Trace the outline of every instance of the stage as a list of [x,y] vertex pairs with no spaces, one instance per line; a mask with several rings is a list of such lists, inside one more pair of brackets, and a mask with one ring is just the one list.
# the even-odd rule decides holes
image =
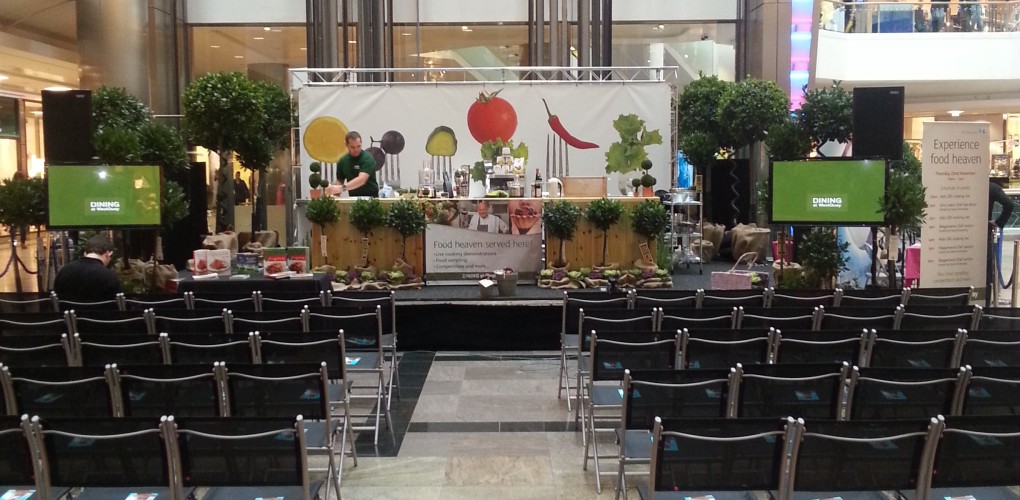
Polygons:
[[[518,284],[516,296],[482,300],[479,285],[430,285],[417,290],[399,290],[395,292],[400,351],[513,351],[558,350],[562,316],[563,290],[544,289],[533,285]],[[704,273],[700,274],[697,264],[677,266],[672,275],[674,289],[710,289],[711,272],[731,269],[733,262],[717,261],[704,264]],[[770,267],[758,264],[754,270],[766,272]]]

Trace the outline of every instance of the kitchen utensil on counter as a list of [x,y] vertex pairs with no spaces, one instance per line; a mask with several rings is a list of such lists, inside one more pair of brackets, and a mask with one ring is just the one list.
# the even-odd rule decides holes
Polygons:
[[562,180],[561,182],[560,179],[553,177],[554,178],[549,178],[546,184],[547,192],[549,197],[563,197],[564,193]]
[[514,179],[508,183],[507,188],[510,197],[517,198],[524,197],[525,188],[523,183],[519,177],[514,177]]

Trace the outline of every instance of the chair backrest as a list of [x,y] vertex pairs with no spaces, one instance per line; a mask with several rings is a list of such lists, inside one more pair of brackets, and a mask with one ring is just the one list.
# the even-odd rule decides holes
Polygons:
[[218,370],[222,370],[227,383],[229,416],[246,417],[293,417],[300,415],[312,420],[330,420],[328,380],[325,362],[319,364],[301,363],[262,365],[218,365]]
[[647,290],[641,289],[636,291],[633,297],[633,307],[638,309],[642,308],[653,307],[676,309],[690,309],[699,307],[701,298],[703,291],[693,290]]
[[714,368],[720,369],[733,367],[738,363],[746,364],[769,363],[772,350],[774,333],[746,330],[691,331],[685,328],[681,333],[681,343],[680,366],[683,369]]
[[219,382],[216,378],[212,364],[203,365],[168,365],[108,366],[107,372],[114,398],[115,415],[127,417],[159,417],[163,415],[212,417],[221,416],[222,398]]
[[42,335],[10,336],[0,336],[0,364],[11,367],[64,366],[73,366],[77,364],[77,358],[67,334],[55,335],[49,334]]
[[1006,415],[1016,417],[1020,412],[1020,367],[976,367],[972,369],[968,386],[965,392],[959,414],[973,416]]
[[809,364],[797,365],[752,365],[744,366],[737,364],[734,388],[736,407],[734,416],[742,418],[749,417],[775,417],[792,416],[796,418],[815,419],[844,419],[845,412],[842,403],[844,381],[848,377],[850,365]]
[[881,289],[855,289],[853,290],[838,290],[837,295],[839,299],[836,306],[840,308],[852,307],[885,308],[891,310],[905,302],[906,289],[900,291]]
[[72,343],[78,352],[79,364],[83,366],[103,366],[114,363],[123,364],[142,365],[165,364],[171,362],[165,349],[168,338],[165,333],[155,338],[151,336],[117,335],[86,335],[84,341],[78,333],[72,337]]
[[897,368],[862,368],[854,367],[851,372],[849,401],[850,401],[849,413],[851,419],[925,419],[935,415],[949,415],[962,397],[959,393],[964,385],[958,383],[966,370],[913,368],[909,369]]
[[1020,330],[1007,331],[993,330],[985,330],[981,331],[969,331],[960,356],[960,365],[970,365],[974,367],[1020,367]]
[[982,311],[980,307],[954,307],[942,306],[938,307],[930,306],[908,309],[901,306],[897,312],[897,320],[895,328],[902,330],[928,330],[937,329],[941,330],[974,329],[978,323]]
[[799,422],[800,429],[796,438],[800,442],[795,452],[793,487],[794,491],[812,492],[879,491],[891,490],[916,492],[918,498],[929,498],[926,494],[927,475],[930,455],[938,438],[941,425],[930,423],[924,419],[903,421],[809,421],[805,424]]
[[192,297],[192,302],[194,310],[213,310],[218,311],[224,309],[228,309],[238,312],[243,311],[254,312],[258,310],[258,299],[257,292],[253,292],[249,295],[243,296],[239,296],[235,294],[225,294],[205,293],[197,294]]
[[75,332],[83,334],[110,334],[133,335],[144,335],[150,332],[149,310],[141,311],[88,311],[79,311],[72,309],[69,311]]
[[51,312],[56,311],[52,297],[48,294],[0,292],[0,313],[5,315],[9,314]]
[[69,313],[30,313],[6,314],[0,317],[0,336],[30,335],[37,334],[50,334],[59,335],[74,330]]
[[970,304],[973,296],[973,287],[951,287],[947,288],[909,288],[905,290],[903,305],[908,307],[915,306],[965,306]]
[[70,487],[104,487],[171,486],[170,461],[162,429],[157,420],[150,418],[132,419],[68,418],[36,418],[32,420],[33,432],[42,443],[39,450],[44,472],[44,480],[48,485]]
[[209,335],[197,334],[170,334],[167,346],[170,361],[175,364],[211,364],[218,361],[246,364],[255,362],[256,356],[250,337],[246,334],[229,334],[222,333]]
[[767,305],[767,295],[765,290],[708,290],[702,292],[700,307],[706,308],[711,307],[736,307],[740,306],[753,307],[763,307]]
[[611,294],[599,292],[592,292],[584,293],[563,291],[562,319],[561,332],[565,334],[577,334],[579,330],[579,310],[583,308],[591,311],[600,311],[604,309],[632,309],[631,297],[629,295]]
[[27,419],[14,416],[0,417],[0,450],[4,450],[0,455],[0,485],[21,485],[26,486],[35,485],[36,467],[29,441],[31,437]]
[[869,348],[870,355],[866,367],[909,368],[959,368],[959,356],[966,338],[966,330],[914,331],[891,331],[887,330],[873,336]]
[[319,307],[328,305],[326,291],[321,291],[313,296],[307,293],[293,294],[284,294],[268,292],[256,291],[257,310],[261,312],[278,311],[288,311],[299,310],[306,306],[309,307]]
[[345,307],[370,308],[377,305],[381,306],[381,311],[384,334],[397,333],[395,291],[384,291],[330,292],[325,292],[324,305],[332,307]]
[[658,329],[657,309],[634,310],[614,309],[599,309],[594,312],[581,306],[578,310],[578,334],[587,335],[592,330],[633,331],[646,331]]
[[265,312],[241,312],[228,311],[230,326],[229,332],[248,332],[256,330],[268,332],[273,331],[304,332],[308,331],[308,308],[295,308],[288,310],[277,310]]
[[351,306],[311,309],[309,315],[309,327],[307,331],[329,331],[333,332],[344,331],[348,342],[352,345],[365,348],[375,348],[381,351],[383,330],[382,315],[382,306],[378,304],[374,306],[359,307]]
[[169,295],[163,294],[141,295],[133,295],[129,297],[123,294],[118,294],[118,306],[121,311],[143,311],[150,308],[171,309],[187,309],[191,307],[189,295]]
[[887,330],[896,327],[896,308],[870,307],[843,307],[828,309],[819,307],[821,316],[817,328],[824,331],[833,330],[853,330],[868,329]]
[[659,329],[666,330],[718,328],[723,329],[737,328],[738,307],[717,307],[701,309],[685,309],[665,308],[659,307]]
[[816,324],[821,311],[819,307],[810,308],[800,307],[768,308],[752,308],[738,307],[735,328],[766,330],[770,328],[797,330],[812,330],[817,328]]
[[653,428],[649,490],[678,494],[682,497],[689,492],[713,493],[719,491],[750,490],[781,491],[785,489],[785,474],[790,438],[795,422],[791,419],[731,419],[665,420],[656,418]]
[[972,488],[999,486],[1016,486],[1020,471],[1020,421],[1014,415],[1006,417],[947,417],[942,435],[934,455],[934,473],[931,478],[931,488]]
[[113,404],[104,370],[96,367],[48,367],[44,368],[22,367],[13,371],[5,366],[0,366],[0,386],[3,387],[8,415],[30,414],[51,417],[92,416],[99,417],[109,417],[113,415]]
[[618,336],[612,339],[601,339],[597,331],[592,333],[590,352],[591,381],[612,380],[622,380],[625,369],[675,369],[679,351],[679,339],[675,334],[667,338],[660,338],[659,332],[629,333],[624,340]]
[[812,308],[816,306],[833,307],[836,305],[836,293],[832,291],[812,289],[781,289],[769,288],[768,307],[807,307]]
[[178,452],[184,487],[301,486],[307,500],[309,487],[307,450],[303,417],[295,418],[241,418],[237,417],[210,419],[195,418],[175,420],[173,444]]
[[987,308],[982,310],[977,329],[984,330],[995,330],[1020,331],[1020,309],[1008,308]]
[[728,403],[730,370],[721,369],[717,370],[706,369],[704,370],[625,370],[622,394],[623,403],[622,418],[624,429],[635,429],[650,430],[657,416],[665,419],[682,418],[723,418],[729,415]]
[[120,309],[119,303],[117,297],[113,296],[108,299],[92,301],[84,301],[70,300],[62,298],[61,299],[55,291],[51,293],[51,301],[56,309],[60,311],[64,311],[74,309],[81,311],[88,310],[100,310],[115,311]]
[[172,310],[154,310],[152,315],[151,324],[152,332],[157,333],[164,332],[172,334],[179,333],[199,333],[203,334],[218,333],[229,333],[231,325],[227,309],[217,310],[188,310],[174,309]]
[[346,362],[342,361],[346,358],[345,334],[342,330],[337,333],[310,333],[299,336],[276,334],[263,334],[257,331],[250,334],[256,343],[259,363],[266,364],[312,363],[317,365],[325,361],[329,378],[333,380],[343,380],[347,378],[346,371]]
[[868,330],[852,331],[800,331],[778,330],[774,350],[773,359],[776,364],[805,363],[838,363],[847,362],[853,365],[863,363],[872,333]]

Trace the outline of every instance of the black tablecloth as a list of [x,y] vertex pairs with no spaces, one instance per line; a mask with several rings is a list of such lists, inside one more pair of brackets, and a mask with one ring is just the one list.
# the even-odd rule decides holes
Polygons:
[[196,295],[207,294],[240,294],[247,295],[257,290],[269,295],[275,292],[280,292],[289,294],[302,293],[309,295],[317,294],[321,291],[333,289],[326,274],[317,274],[309,278],[268,279],[260,275],[250,277],[246,279],[235,279],[224,277],[194,280],[189,272],[181,272],[179,277],[186,278],[178,284],[178,293],[192,292]]

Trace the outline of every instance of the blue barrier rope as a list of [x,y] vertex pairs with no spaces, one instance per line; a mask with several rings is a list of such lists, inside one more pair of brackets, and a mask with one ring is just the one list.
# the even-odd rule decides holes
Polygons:
[[1015,280],[1017,270],[1014,268],[1008,283],[1004,281],[1002,273],[1002,251],[1004,238],[1001,234],[996,245],[996,251],[995,255],[998,278],[1001,288],[1008,289],[1012,287]]

